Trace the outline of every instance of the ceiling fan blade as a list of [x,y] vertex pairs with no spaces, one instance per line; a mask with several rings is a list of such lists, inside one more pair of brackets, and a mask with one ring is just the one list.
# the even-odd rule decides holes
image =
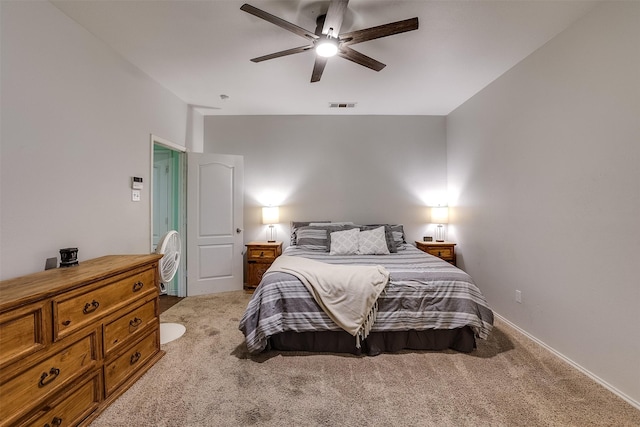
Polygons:
[[250,60],[255,63],[294,54],[304,52],[308,50],[315,48],[312,44],[299,47],[293,48],[270,54],[254,58]]
[[334,38],[338,37],[343,20],[344,16],[346,12],[349,0],[332,0],[327,11],[322,31],[322,34],[329,35]]
[[373,70],[378,71],[382,70],[386,65],[355,50],[350,48],[343,45],[340,49],[337,55],[343,58],[364,66]]
[[316,57],[313,70],[311,79],[311,83],[320,81],[322,75],[325,67],[328,60],[328,58],[316,55]]
[[240,9],[255,16],[265,20],[278,26],[295,34],[310,40],[314,40],[318,38],[318,36],[302,28],[280,18],[254,7],[248,4],[243,4]]
[[342,46],[346,46],[371,40],[418,29],[418,17],[395,22],[352,32],[340,34],[340,38]]

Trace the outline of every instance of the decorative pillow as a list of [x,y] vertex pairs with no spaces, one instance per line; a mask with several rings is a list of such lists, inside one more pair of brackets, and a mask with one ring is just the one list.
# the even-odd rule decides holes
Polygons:
[[359,243],[359,235],[360,231],[357,227],[352,229],[343,231],[338,231],[330,233],[331,237],[330,255],[352,255],[358,253]]
[[306,226],[297,228],[297,247],[305,249],[326,251],[328,247],[328,233],[326,227],[317,227]]
[[361,226],[361,231],[371,230],[379,227],[384,225],[385,233],[385,238],[387,246],[389,253],[396,253],[397,249],[392,230],[390,225],[386,224],[382,224],[378,225],[371,225]]
[[335,225],[332,223],[323,223],[322,225],[312,226],[311,225],[298,228],[297,235],[297,246],[304,249],[317,250],[323,250],[329,252],[330,246],[330,232],[341,231],[354,228],[356,226],[350,225]]
[[385,227],[382,226],[371,230],[361,231],[358,236],[358,254],[369,255],[385,255],[390,253],[385,238]]
[[290,224],[291,233],[290,238],[290,244],[293,245],[297,245],[297,231],[300,227],[307,226],[312,223],[330,223],[330,221],[326,220],[328,221],[311,221],[307,222],[293,221]]
[[328,231],[328,236],[327,249],[328,253],[330,251],[331,243],[331,233],[333,232],[350,230],[356,228],[360,229],[360,225],[351,224],[347,224],[338,226],[334,226],[335,223],[331,223],[331,225],[330,226],[326,226]]

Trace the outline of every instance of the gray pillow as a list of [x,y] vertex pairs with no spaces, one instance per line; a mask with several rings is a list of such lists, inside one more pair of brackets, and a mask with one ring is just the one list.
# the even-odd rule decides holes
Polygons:
[[349,230],[349,229],[358,228],[358,226],[352,225],[333,225],[329,223],[325,226],[309,226],[299,227],[297,231],[297,247],[305,249],[328,251],[330,250],[330,232]]
[[330,223],[330,221],[326,220],[328,221],[309,221],[305,222],[297,221],[292,221],[290,224],[291,232],[290,241],[291,245],[297,245],[297,231],[300,227],[307,226],[312,223]]

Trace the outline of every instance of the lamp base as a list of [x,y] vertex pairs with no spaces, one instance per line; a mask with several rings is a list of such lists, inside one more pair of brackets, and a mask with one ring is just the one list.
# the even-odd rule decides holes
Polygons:
[[440,224],[436,227],[435,234],[435,241],[438,242],[444,242],[445,240],[445,233],[444,228],[442,224]]
[[276,241],[276,236],[275,229],[274,225],[269,225],[267,232],[267,242],[270,243],[275,243]]

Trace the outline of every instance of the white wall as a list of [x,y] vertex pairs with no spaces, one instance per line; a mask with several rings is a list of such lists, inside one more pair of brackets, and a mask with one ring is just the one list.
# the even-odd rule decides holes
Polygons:
[[278,240],[289,241],[289,221],[294,220],[348,220],[363,223],[403,223],[409,242],[422,237],[429,227],[426,204],[442,202],[446,192],[445,117],[402,116],[207,116],[205,120],[205,152],[243,155],[245,160],[245,241],[264,240],[266,227],[261,224],[261,206],[272,204],[281,206],[281,223],[278,227]]
[[[459,262],[475,279],[495,311],[636,402],[640,402],[640,148],[640,2],[617,3],[606,2],[537,51],[447,117],[448,179],[453,215],[450,231],[459,245]],[[522,290],[522,304],[515,303],[515,289]]]
[[[48,257],[59,257],[59,248],[79,247],[79,261],[107,254],[146,253],[150,251],[149,209],[150,133],[182,145],[187,137],[187,105],[123,59],[49,3],[50,2],[1,2],[2,67],[1,72],[1,179],[0,278],[8,278],[42,270]],[[140,203],[131,202],[130,180],[133,175],[144,177],[145,185]]]

